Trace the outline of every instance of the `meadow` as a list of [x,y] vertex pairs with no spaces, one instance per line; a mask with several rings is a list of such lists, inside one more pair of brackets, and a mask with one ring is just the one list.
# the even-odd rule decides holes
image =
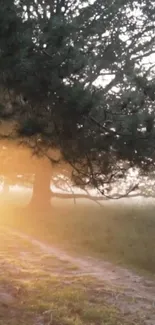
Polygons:
[[40,211],[32,212],[25,208],[9,211],[5,210],[2,214],[1,222],[28,233],[39,239],[75,254],[80,254],[98,257],[98,258],[112,261],[117,264],[126,266],[140,270],[155,273],[155,207],[153,203],[144,205],[115,203],[111,204],[104,204],[101,206],[87,202],[79,202],[75,205],[64,202],[62,200],[52,205],[50,211]]

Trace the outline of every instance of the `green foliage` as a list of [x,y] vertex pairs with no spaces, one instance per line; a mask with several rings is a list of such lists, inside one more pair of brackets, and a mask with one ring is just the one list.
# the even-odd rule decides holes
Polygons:
[[[155,7],[153,1],[106,1],[96,0],[91,3],[80,0],[78,4],[69,0],[63,1],[22,0],[16,1],[8,0],[2,2],[0,10],[0,79],[1,87],[12,90],[14,99],[10,98],[11,103],[19,95],[26,99],[26,106],[23,102],[12,118],[18,122],[17,136],[25,135],[34,137],[39,133],[43,143],[60,148],[64,158],[74,165],[80,164],[80,170],[86,169],[84,165],[87,161],[87,175],[90,179],[90,183],[97,187],[101,181],[101,176],[113,173],[114,169],[120,169],[119,161],[128,160],[131,166],[136,165],[143,168],[154,164],[154,138],[155,134],[154,123],[154,87],[153,66],[146,66],[143,59],[147,60],[154,50],[154,13]],[[106,154],[109,168],[105,169],[102,163]],[[92,163],[92,150],[94,155],[95,166],[96,172]]]

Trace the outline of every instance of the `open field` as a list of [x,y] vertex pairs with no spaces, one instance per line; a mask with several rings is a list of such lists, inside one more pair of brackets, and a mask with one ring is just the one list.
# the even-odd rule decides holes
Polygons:
[[[34,325],[95,325],[138,325],[149,324],[153,325],[155,320],[153,301],[146,303],[144,298],[134,298],[122,288],[116,288],[108,287],[105,282],[85,275],[73,265],[65,260],[63,261],[50,254],[43,252],[29,241],[25,240],[0,227],[0,325],[25,325],[29,324]],[[147,308],[140,308],[145,304]]]
[[93,204],[79,204],[75,205],[61,204],[61,207],[56,206],[49,211],[38,211],[35,213],[21,209],[13,212],[4,212],[1,222],[12,226],[36,237],[48,243],[54,244],[61,248],[65,248],[67,251],[87,255],[95,256],[105,260],[110,260],[118,264],[125,265],[143,271],[155,272],[155,206],[151,205],[141,206],[116,205],[101,207]]

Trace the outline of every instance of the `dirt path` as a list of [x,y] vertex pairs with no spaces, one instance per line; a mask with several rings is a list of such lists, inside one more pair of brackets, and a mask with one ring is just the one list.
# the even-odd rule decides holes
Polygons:
[[144,276],[140,276],[126,269],[116,266],[111,263],[98,260],[90,257],[81,258],[71,256],[64,252],[58,249],[48,245],[27,235],[20,232],[4,228],[0,228],[7,236],[26,241],[34,247],[34,248],[39,254],[38,261],[32,251],[26,252],[21,249],[20,256],[21,260],[25,261],[31,268],[36,267],[36,262],[41,265],[41,256],[45,254],[55,257],[65,265],[70,264],[68,268],[60,267],[54,270],[54,269],[44,263],[44,271],[54,274],[62,274],[64,271],[67,276],[91,276],[96,278],[98,288],[104,284],[104,293],[108,302],[116,306],[126,315],[138,313],[144,324],[151,325],[155,325],[155,281],[152,280]]

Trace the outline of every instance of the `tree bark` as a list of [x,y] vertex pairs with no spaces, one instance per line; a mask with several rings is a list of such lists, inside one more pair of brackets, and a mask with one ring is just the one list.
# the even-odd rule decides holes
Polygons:
[[29,208],[43,212],[45,210],[49,209],[51,206],[50,201],[52,193],[50,189],[51,177],[51,169],[49,168],[37,168],[35,175],[35,178],[33,186],[33,191],[32,198],[29,205]]

